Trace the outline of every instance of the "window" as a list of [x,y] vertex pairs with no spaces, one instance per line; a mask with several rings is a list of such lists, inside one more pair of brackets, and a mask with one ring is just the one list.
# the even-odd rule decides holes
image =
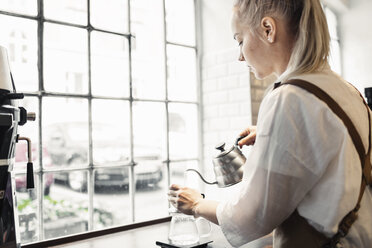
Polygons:
[[324,10],[326,15],[330,36],[331,40],[330,41],[330,52],[329,63],[333,71],[334,71],[341,75],[342,73],[341,57],[340,42],[338,34],[338,26],[337,17],[333,11],[328,7],[325,7]]
[[37,120],[19,128],[20,134],[31,138],[35,173],[35,189],[29,192],[25,190],[26,147],[24,143],[17,143],[15,172],[16,176],[16,189],[21,239],[22,244],[94,230],[129,224],[168,216],[167,192],[169,183],[183,181],[183,169],[190,167],[198,167],[200,163],[199,153],[198,122],[199,105],[197,95],[197,75],[194,0],[71,0],[67,1],[47,0],[6,0],[0,7],[0,43],[7,48],[17,91],[25,93],[25,99],[19,103],[29,111],[36,112]]

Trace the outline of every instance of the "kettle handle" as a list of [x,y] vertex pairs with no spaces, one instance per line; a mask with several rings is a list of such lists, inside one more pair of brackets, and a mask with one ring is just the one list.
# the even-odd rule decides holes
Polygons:
[[237,138],[235,142],[235,146],[238,146],[238,142],[242,139],[248,136],[249,135],[244,135],[246,136],[241,136]]
[[197,173],[203,182],[205,182],[205,183],[210,185],[217,184],[217,181],[213,182],[210,182],[206,181],[200,173],[200,172],[194,169],[188,169],[185,171],[192,171]]

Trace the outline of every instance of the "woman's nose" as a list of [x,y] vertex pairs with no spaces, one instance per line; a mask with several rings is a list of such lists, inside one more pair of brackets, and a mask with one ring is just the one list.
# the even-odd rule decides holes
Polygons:
[[241,61],[245,61],[245,59],[242,53],[240,52],[238,60]]

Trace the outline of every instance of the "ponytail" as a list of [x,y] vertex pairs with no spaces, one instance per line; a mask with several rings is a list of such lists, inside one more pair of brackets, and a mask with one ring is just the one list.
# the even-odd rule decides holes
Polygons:
[[284,80],[292,76],[306,73],[310,73],[315,71],[320,70],[328,65],[328,56],[330,48],[330,37],[326,18],[319,0],[236,0],[234,8],[239,19],[244,23],[250,26],[254,30],[258,28],[262,18],[268,15],[284,17],[287,22],[287,28],[289,33],[293,36],[295,40],[288,66],[286,71],[281,75],[280,79]]
[[319,0],[304,0],[304,5],[298,29],[298,35],[292,53],[288,68],[285,74],[290,75],[294,75],[313,72],[323,68],[328,65],[328,58],[330,47],[330,37],[326,18]]

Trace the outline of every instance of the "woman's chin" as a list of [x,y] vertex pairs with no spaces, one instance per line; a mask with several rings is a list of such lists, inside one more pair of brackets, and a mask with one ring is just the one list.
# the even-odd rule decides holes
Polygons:
[[261,80],[263,80],[270,76],[272,74],[267,75],[267,74],[257,72],[256,70],[252,69],[251,72],[253,72],[256,78],[256,79]]
[[253,72],[255,76],[255,78],[259,80],[262,80],[266,77],[264,76],[256,71],[257,70],[251,69],[251,72]]

